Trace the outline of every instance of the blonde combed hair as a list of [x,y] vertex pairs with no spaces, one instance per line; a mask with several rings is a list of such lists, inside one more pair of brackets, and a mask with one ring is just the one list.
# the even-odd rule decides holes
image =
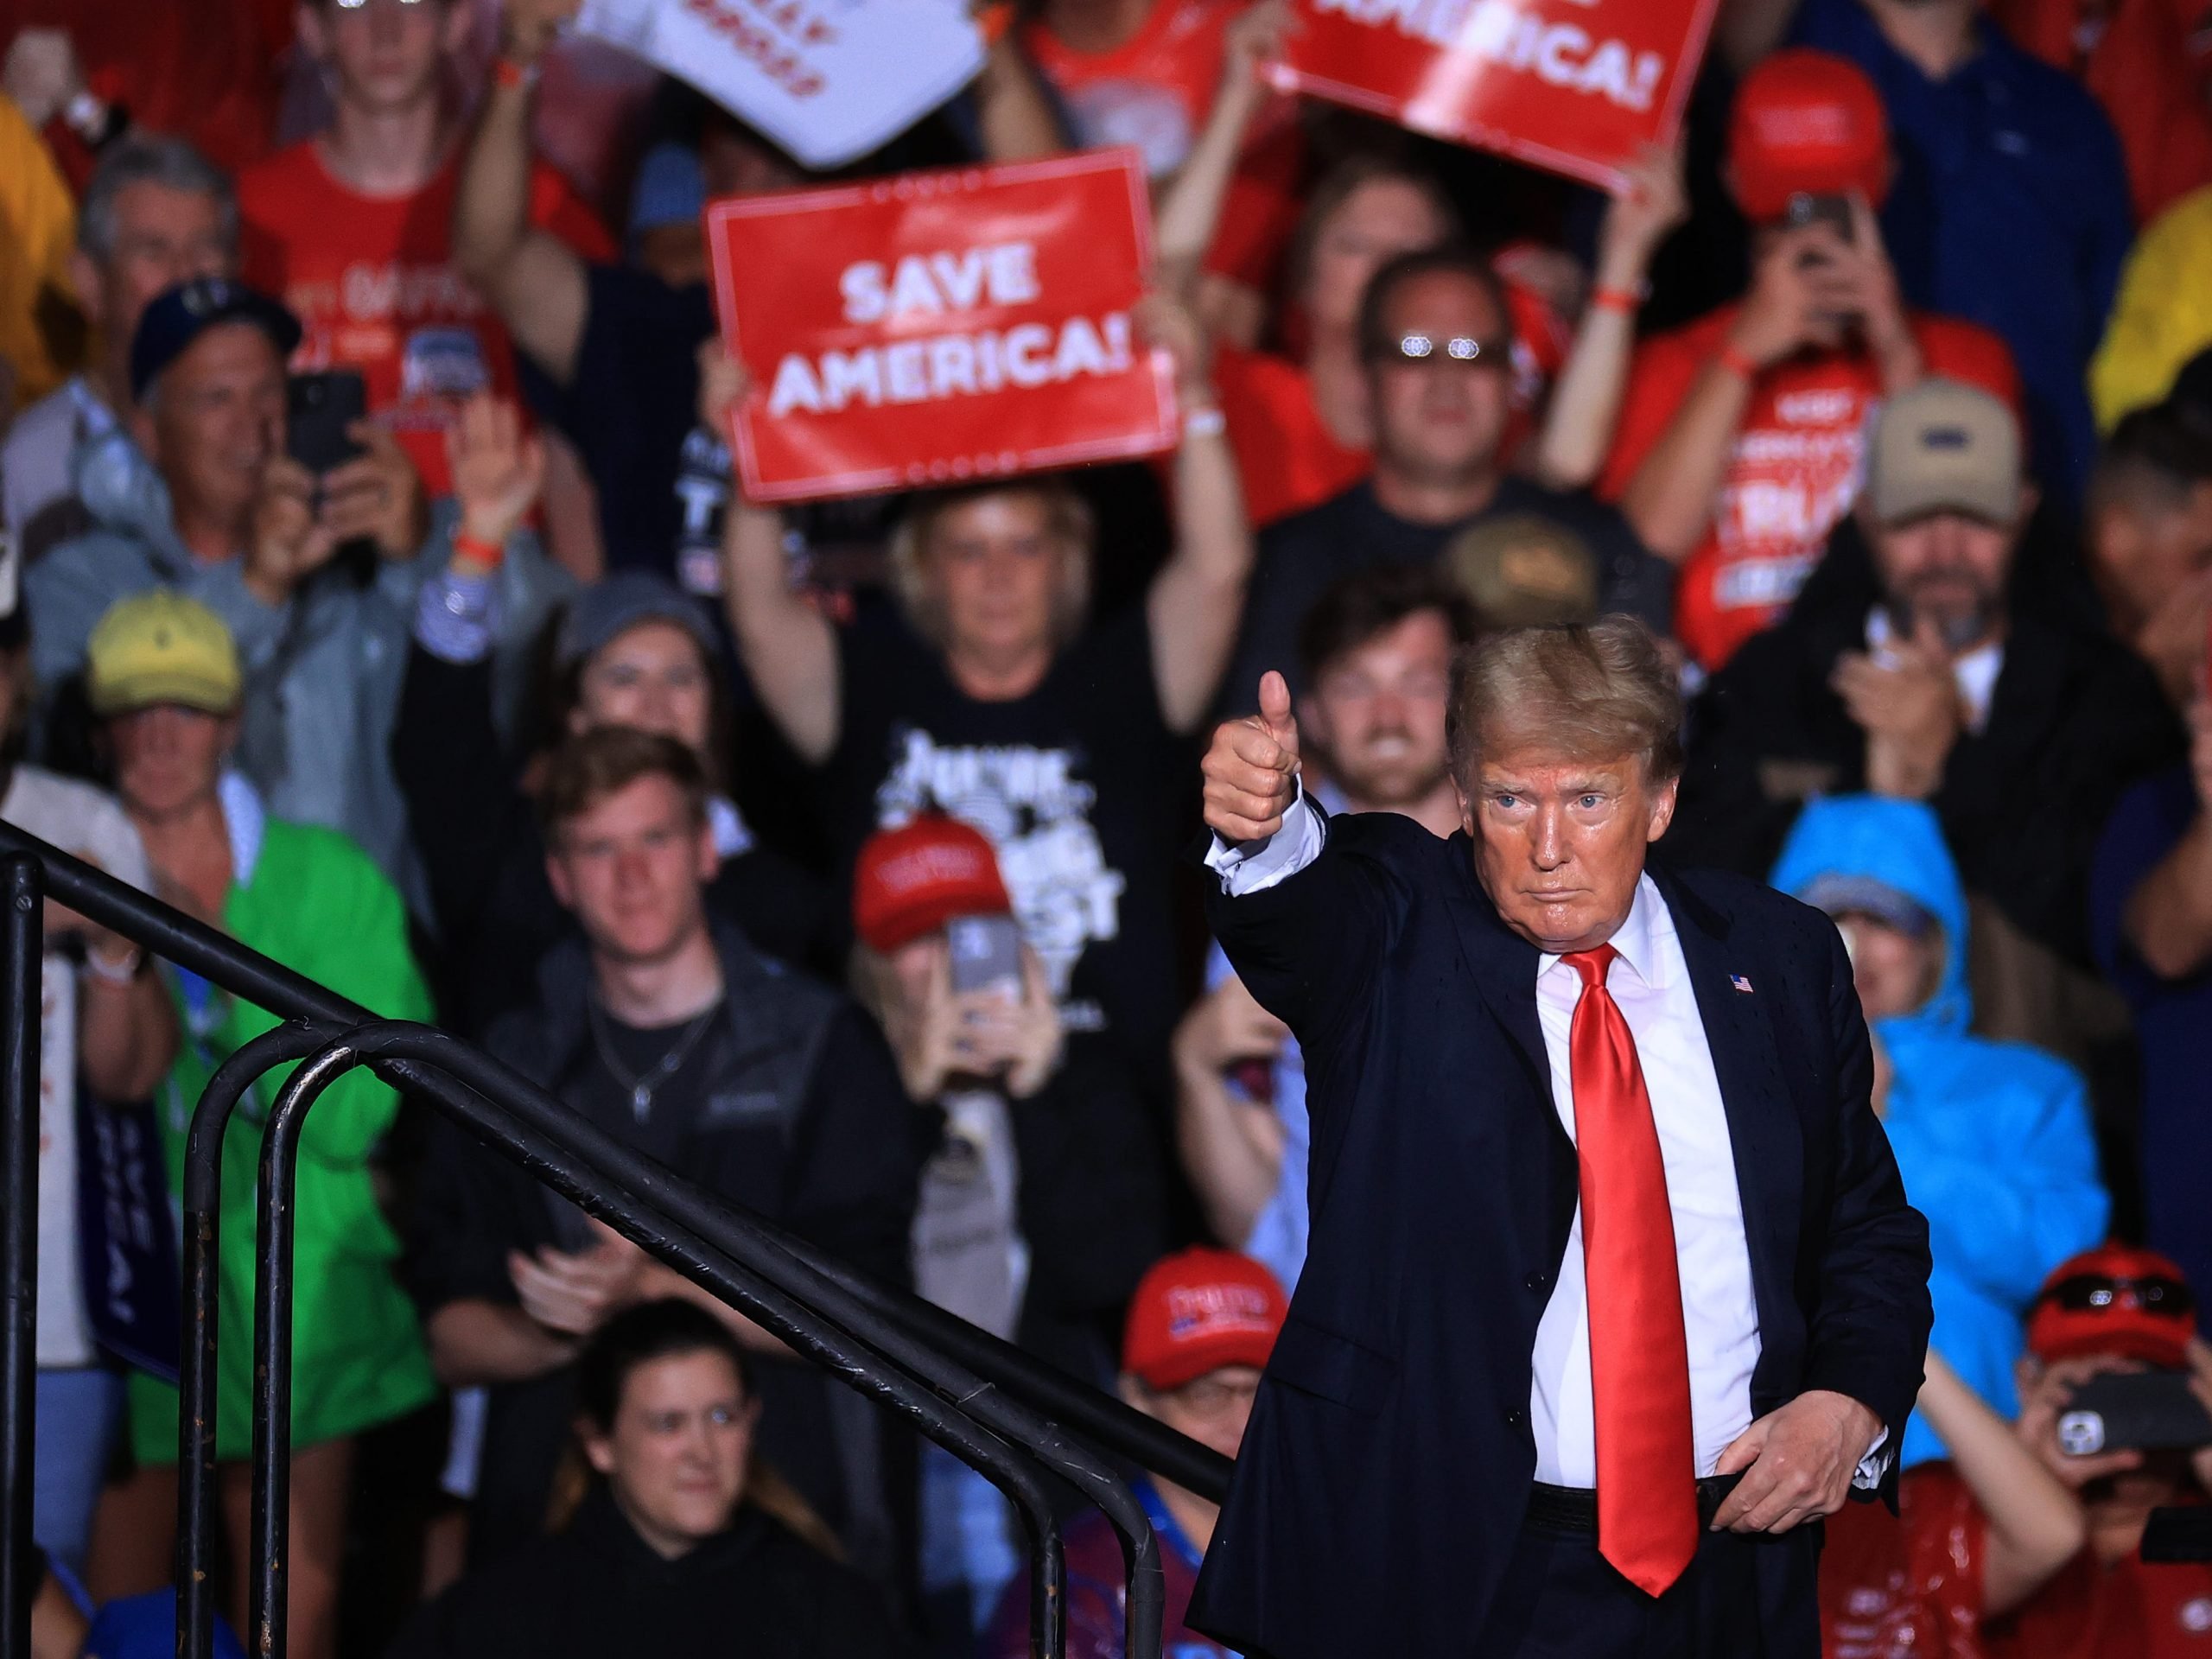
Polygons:
[[1516,628],[1494,632],[1462,653],[1456,664],[1447,733],[1452,768],[1463,788],[1470,788],[1483,755],[1525,747],[1580,761],[1605,760],[1632,753],[1643,760],[1649,781],[1658,785],[1678,779],[1682,768],[1682,698],[1676,673],[1649,629],[1631,616],[1611,615],[1590,623]]

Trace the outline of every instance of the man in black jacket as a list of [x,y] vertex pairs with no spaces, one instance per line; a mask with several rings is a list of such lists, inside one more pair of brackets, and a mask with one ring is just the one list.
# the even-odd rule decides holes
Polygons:
[[1239,643],[1221,695],[1225,708],[1246,709],[1262,671],[1283,671],[1294,696],[1306,692],[1296,654],[1301,624],[1332,582],[1358,570],[1385,564],[1433,564],[1468,548],[1531,547],[1528,587],[1548,615],[1625,611],[1663,632],[1671,616],[1672,570],[1646,549],[1617,510],[1583,493],[1551,490],[1514,474],[1506,442],[1513,327],[1503,291],[1486,257],[1450,248],[1405,254],[1381,268],[1362,297],[1358,328],[1375,441],[1373,476],[1330,500],[1273,524],[1262,537]]
[[[1891,398],[1878,417],[1855,529],[1872,558],[1872,594],[1838,576],[1810,584],[1783,622],[1746,643],[1695,703],[1679,814],[1664,850],[1671,863],[1712,863],[1764,876],[1802,803],[1812,795],[1861,790],[1929,802],[1939,816],[1970,894],[1998,913],[1988,930],[1978,906],[1974,933],[2030,940],[2061,962],[2088,965],[2086,871],[2102,823],[2128,783],[2181,757],[2182,733],[2150,670],[2088,620],[2069,630],[2008,599],[2008,582],[2036,493],[2022,478],[2020,439],[2011,411],[1986,393],[1938,378]],[[1984,962],[1976,962],[1976,1001],[1986,1001]]]
[[1463,831],[1445,841],[1396,813],[1323,818],[1297,789],[1298,732],[1280,675],[1262,681],[1259,718],[1221,726],[1205,763],[1213,925],[1237,973],[1304,1046],[1313,1128],[1311,1249],[1259,1395],[1187,1622],[1244,1654],[1306,1659],[1373,1653],[1563,1659],[1815,1659],[1819,1518],[1893,1485],[1896,1450],[1919,1384],[1929,1314],[1927,1226],[1909,1207],[1871,1097],[1872,1051],[1843,946],[1827,918],[1740,877],[1647,873],[1644,855],[1675,807],[1681,697],[1654,639],[1628,618],[1491,634],[1461,661],[1452,704]]
[[[838,993],[780,968],[709,920],[702,891],[716,864],[703,778],[691,750],[674,740],[615,726],[582,734],[555,756],[542,794],[553,887],[580,922],[585,939],[556,948],[540,964],[538,1006],[501,1019],[486,1038],[491,1051],[611,1134],[713,1193],[766,1217],[887,1282],[904,1282],[921,1142],[890,1053],[868,1018]],[[491,1388],[472,1545],[480,1560],[537,1532],[570,1415],[570,1366],[578,1345],[620,1308],[655,1296],[696,1294],[687,1283],[442,1122],[428,1156],[410,1269],[436,1368],[448,1385]],[[763,1451],[842,1535],[856,1564],[887,1567],[889,1519],[873,1409],[819,1372],[791,1362],[773,1338],[714,1302],[761,1358],[758,1389],[769,1411]]]

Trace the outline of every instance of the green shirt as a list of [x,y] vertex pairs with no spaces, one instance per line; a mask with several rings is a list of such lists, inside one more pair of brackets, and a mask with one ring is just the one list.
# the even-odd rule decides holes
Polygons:
[[[348,1073],[325,1091],[308,1113],[299,1141],[293,1319],[292,1434],[296,1447],[347,1435],[406,1414],[432,1398],[435,1389],[414,1310],[391,1274],[400,1248],[378,1205],[370,1155],[395,1118],[398,1096],[364,1069]],[[234,877],[224,908],[225,928],[239,942],[383,1016],[427,1020],[430,998],[409,950],[405,910],[396,890],[358,845],[338,832],[263,817],[251,791],[226,778],[223,801],[233,842]],[[220,1217],[217,1455],[226,1461],[249,1457],[257,1178],[265,1114],[294,1068],[274,1068],[238,1103],[225,1139]],[[184,1049],[164,1086],[160,1107],[173,1192],[180,1192],[187,1128],[205,1084],[228,1055],[280,1022],[267,1012],[166,967],[186,1033]],[[172,1462],[176,1455],[176,1391],[142,1374],[130,1377],[133,1446],[142,1462]]]

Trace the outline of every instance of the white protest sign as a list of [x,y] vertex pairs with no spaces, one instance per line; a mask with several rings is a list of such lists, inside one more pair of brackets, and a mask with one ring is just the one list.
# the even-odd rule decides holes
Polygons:
[[952,96],[979,72],[985,58],[982,37],[961,0],[585,0],[575,27],[644,58],[713,98],[810,168],[834,168],[875,149]]

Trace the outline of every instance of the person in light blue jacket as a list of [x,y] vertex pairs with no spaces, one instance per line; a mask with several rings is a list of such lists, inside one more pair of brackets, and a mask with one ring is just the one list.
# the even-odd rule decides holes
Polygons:
[[[213,610],[234,639],[246,679],[235,762],[282,818],[340,830],[359,842],[420,909],[424,894],[389,752],[401,683],[417,616],[478,619],[493,634],[503,719],[520,702],[535,634],[572,586],[522,522],[537,496],[541,463],[513,414],[481,397],[466,407],[450,444],[455,496],[426,505],[406,454],[384,429],[357,422],[349,435],[366,453],[315,478],[286,455],[286,357],[300,336],[298,323],[277,302],[223,278],[198,278],[167,290],[149,304],[132,345],[131,375],[139,411],[129,424],[88,436],[75,456],[75,486],[91,522],[23,573],[33,623],[32,665],[45,711],[84,670],[87,640],[117,601],[155,588],[174,588]],[[342,551],[350,543],[370,556],[358,565]]]
[[[1966,975],[1967,904],[1936,814],[1922,802],[1851,795],[1813,802],[1797,821],[1772,874],[1771,884],[1834,917],[1844,937],[1875,1046],[1875,1105],[1891,1140],[1910,1202],[1929,1220],[1935,1322],[1930,1344],[1986,1402],[2007,1418],[2018,1412],[2012,1365],[2024,1344],[2024,1316],[2043,1279],[2056,1263],[2103,1239],[2109,1215],[2082,1077],[2063,1060],[2024,1045],[1971,1036],[1972,1003]],[[1900,1453],[1904,1465],[1945,1455],[1941,1439],[1916,1414]]]

